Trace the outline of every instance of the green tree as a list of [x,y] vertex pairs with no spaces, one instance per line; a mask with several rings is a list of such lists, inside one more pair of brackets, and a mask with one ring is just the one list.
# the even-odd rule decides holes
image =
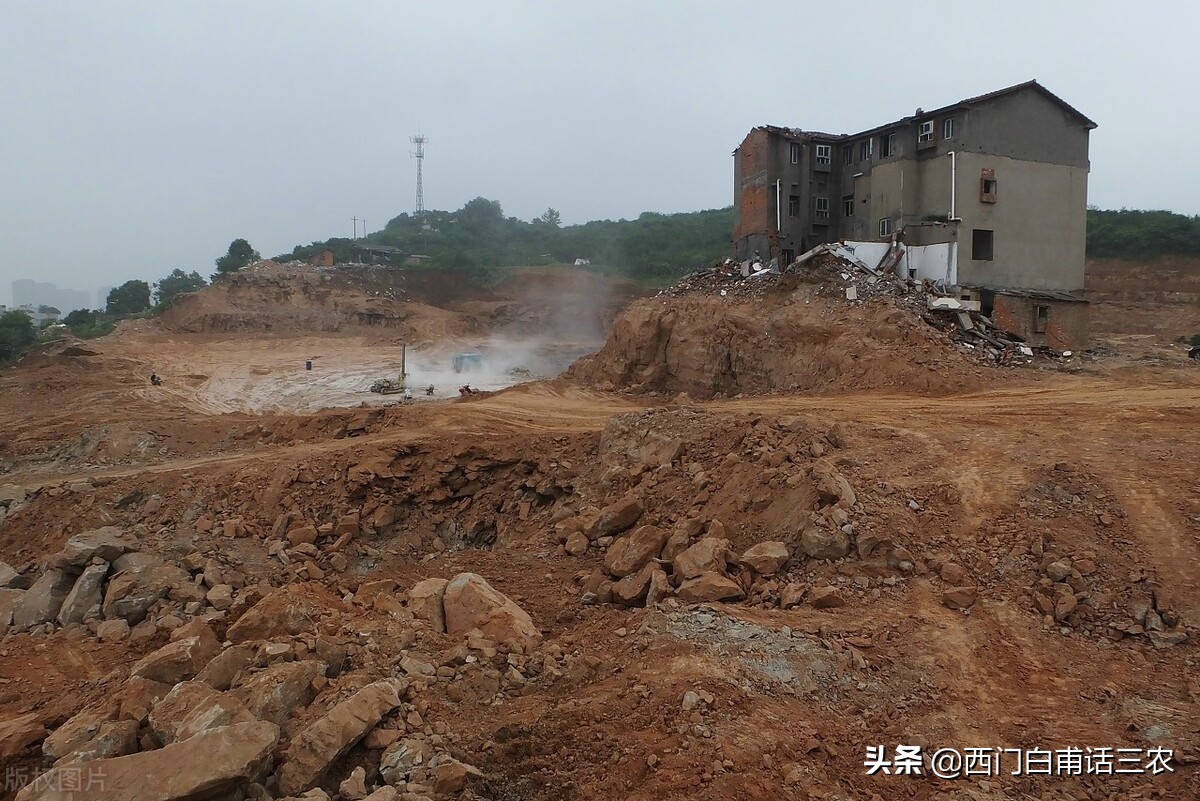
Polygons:
[[155,302],[159,305],[165,304],[180,294],[203,288],[207,285],[206,280],[197,272],[186,273],[177,267],[169,274],[154,284]]
[[150,286],[146,281],[135,279],[126,282],[120,286],[111,290],[106,300],[106,312],[110,315],[118,315],[137,314],[150,308]]
[[534,219],[534,223],[540,223],[549,225],[553,227],[558,228],[561,224],[561,216],[557,209],[550,207],[538,217]]
[[35,340],[36,333],[32,318],[25,312],[14,310],[0,314],[0,361],[9,361],[16,357]]
[[251,263],[260,259],[260,254],[244,239],[240,238],[234,240],[229,246],[227,254],[215,260],[217,271],[212,277],[214,281],[226,274],[235,273]]

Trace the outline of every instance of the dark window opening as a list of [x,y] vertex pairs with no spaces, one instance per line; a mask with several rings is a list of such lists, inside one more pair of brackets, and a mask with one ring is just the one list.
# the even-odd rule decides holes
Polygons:
[[842,202],[842,213],[844,217],[854,217],[854,198],[852,195],[843,197]]
[[895,154],[896,150],[896,133],[880,136],[881,148],[881,158],[886,158]]
[[985,317],[992,318],[994,311],[994,292],[988,291],[982,291],[980,294],[981,312]]
[[852,165],[854,160],[853,155],[853,146],[846,146],[843,150],[843,163],[846,165]]
[[791,264],[795,258],[795,254],[793,250],[789,249],[783,249],[781,256],[781,263],[785,265]]
[[800,163],[801,151],[801,146],[797,143],[792,143],[790,147],[790,159],[792,164],[796,164]]
[[800,206],[800,195],[790,195],[788,203],[788,217],[795,217],[799,216]]
[[1046,333],[1050,311],[1050,307],[1043,305],[1034,305],[1034,333]]
[[992,230],[980,229],[973,229],[972,234],[972,259],[979,261],[991,261],[994,257],[994,233]]

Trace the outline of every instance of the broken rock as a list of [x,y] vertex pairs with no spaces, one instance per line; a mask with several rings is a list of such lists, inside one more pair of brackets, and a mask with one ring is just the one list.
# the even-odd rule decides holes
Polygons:
[[[87,763],[81,774],[88,801],[192,801],[196,799],[217,797],[262,778],[279,735],[278,728],[266,722],[249,722],[210,730],[186,741],[169,745],[161,749]],[[77,765],[51,769],[17,794],[17,801],[68,801],[72,795],[61,790],[79,778],[80,769]],[[88,783],[89,776],[97,777],[96,781]]]
[[696,578],[706,573],[723,573],[727,566],[727,559],[730,554],[730,544],[728,539],[713,537],[704,537],[681,553],[673,561],[673,572],[676,580],[686,580]]
[[296,795],[317,783],[332,763],[340,757],[380,722],[382,718],[400,705],[399,694],[408,688],[402,680],[390,679],[369,684],[349,698],[333,707],[327,714],[297,736],[288,748],[282,765],[277,774],[280,792],[286,795]]
[[683,582],[678,589],[676,595],[681,601],[688,603],[694,603],[738,600],[744,596],[741,586],[731,579],[719,573],[707,572]]
[[488,639],[529,652],[541,641],[541,635],[529,615],[514,602],[496,590],[478,574],[462,573],[451,579],[446,588],[443,603],[447,633],[453,636],[459,636],[473,629],[479,629]]
[[121,570],[122,561],[118,560],[116,566],[120,571],[109,580],[102,607],[103,616],[107,619],[123,618],[131,625],[140,624],[153,604],[164,597],[176,586],[191,583],[190,575],[183,569],[159,562],[137,563]]
[[770,541],[758,543],[746,550],[740,559],[740,563],[749,567],[761,576],[771,576],[780,571],[789,560],[789,553],[786,545],[782,542]]
[[254,717],[271,722],[282,727],[299,711],[311,703],[315,694],[313,687],[316,679],[325,675],[325,664],[314,660],[279,663],[253,675],[239,685],[231,694],[242,702]]
[[61,552],[52,557],[52,566],[64,569],[73,568],[77,571],[90,563],[96,556],[106,562],[113,562],[132,548],[124,539],[122,530],[114,526],[108,526],[76,535],[68,539]]
[[973,605],[977,597],[977,588],[973,586],[964,586],[960,587],[952,587],[945,590],[942,596],[942,603],[946,606],[953,609],[965,609]]
[[849,554],[851,546],[850,536],[839,528],[830,529],[815,523],[806,528],[801,535],[801,547],[804,553],[814,559],[823,560],[834,560],[842,558]]
[[88,566],[76,580],[71,590],[66,597],[58,615],[58,620],[61,625],[84,622],[86,620],[100,616],[103,582],[109,568],[107,563]]
[[603,508],[589,532],[589,537],[593,540],[607,536],[613,536],[629,529],[637,522],[643,511],[642,503],[637,498],[629,497]]
[[231,696],[218,692],[202,681],[186,681],[178,684],[159,701],[155,704],[149,715],[149,725],[161,743],[166,744],[186,740],[202,732],[224,726],[253,721],[254,717],[248,712],[241,702]]
[[131,676],[137,676],[171,685],[196,676],[216,653],[219,646],[203,637],[196,636],[184,638],[168,644],[142,658],[131,670]]
[[62,570],[50,568],[17,600],[12,612],[12,626],[17,632],[26,631],[36,626],[55,620],[74,584],[74,576]]
[[810,595],[810,600],[814,608],[819,609],[824,609],[835,608],[844,606],[846,602],[839,589],[827,586],[813,589]]
[[608,550],[605,559],[605,567],[609,574],[617,578],[621,578],[638,572],[649,562],[659,556],[670,533],[655,526],[644,525],[617,539]]
[[443,599],[448,581],[440,578],[429,578],[416,583],[408,592],[408,605],[414,616],[418,619],[428,621],[434,630],[440,633],[445,633],[446,629],[445,615],[443,609]]

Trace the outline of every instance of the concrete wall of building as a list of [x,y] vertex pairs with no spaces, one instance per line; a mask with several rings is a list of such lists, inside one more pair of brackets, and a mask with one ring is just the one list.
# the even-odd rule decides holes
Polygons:
[[[1085,167],[1050,164],[965,152],[958,157],[957,208],[960,248],[960,282],[970,285],[1076,291],[1084,288],[1087,186],[1088,172]],[[972,259],[972,230],[993,230],[993,259],[989,261]],[[995,203],[980,202],[982,170],[991,169],[998,184]]]
[[1021,91],[998,97],[971,107],[964,117],[961,134],[956,133],[951,149],[967,152],[983,153],[1023,160],[1072,166],[1088,169],[1089,130],[1082,120],[1035,88],[1027,88]]
[[[1046,346],[1059,350],[1079,350],[1086,346],[1088,339],[1088,304],[1081,302],[1058,301],[1017,296],[1004,295],[997,293],[993,301],[992,320],[1002,329],[1019,335],[1030,345]],[[1044,333],[1035,331],[1036,311],[1039,306],[1047,308],[1046,329]]]

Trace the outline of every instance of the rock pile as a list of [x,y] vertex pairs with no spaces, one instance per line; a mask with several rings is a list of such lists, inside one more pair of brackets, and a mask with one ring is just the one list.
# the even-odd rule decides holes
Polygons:
[[[463,573],[446,580],[430,578],[411,587],[406,606],[393,581],[361,586],[350,608],[315,585],[295,585],[258,596],[257,601],[178,626],[169,641],[133,664],[122,684],[104,701],[85,708],[47,734],[36,714],[0,725],[0,746],[10,756],[39,741],[48,771],[18,793],[19,801],[56,800],[67,777],[98,777],[87,799],[155,798],[164,801],[220,797],[330,799],[328,788],[337,788],[342,799],[431,799],[455,796],[484,774],[450,752],[454,737],[442,726],[428,723],[430,688],[441,684],[452,697],[518,689],[541,676],[559,675],[558,649],[536,654],[543,638],[528,614],[477,574]],[[366,605],[386,614],[383,629],[373,629],[396,650],[371,656],[377,644],[371,637],[352,652],[338,642],[341,623],[354,605]],[[74,538],[55,561],[62,566],[101,555],[120,560],[115,533]],[[428,646],[444,640],[460,643],[437,657],[415,647],[418,638]]]

